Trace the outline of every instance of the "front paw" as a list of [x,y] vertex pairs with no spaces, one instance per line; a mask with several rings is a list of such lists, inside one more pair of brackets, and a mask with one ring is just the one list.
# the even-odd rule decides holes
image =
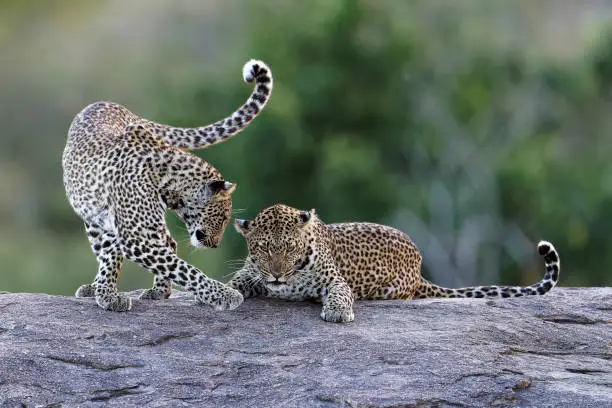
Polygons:
[[341,323],[346,323],[350,322],[354,320],[354,313],[351,307],[345,308],[333,308],[326,306],[324,306],[320,316],[324,320],[328,322]]
[[206,297],[198,296],[196,297],[200,302],[205,303],[213,307],[217,311],[231,310],[235,309],[242,304],[244,299],[242,294],[236,290],[221,284],[213,293]]
[[75,296],[80,298],[87,297],[95,297],[95,287],[91,284],[85,284],[80,286],[77,290],[75,294]]
[[154,288],[150,288],[143,291],[143,292],[139,297],[139,299],[148,300],[161,300],[169,298],[172,292]]
[[252,297],[256,295],[256,291],[253,288],[247,289],[246,285],[242,283],[235,281],[229,281],[226,285],[227,287],[235,290],[239,292],[243,297],[243,299],[246,299]]
[[111,294],[96,296],[96,301],[99,306],[106,310],[118,312],[122,312],[129,311],[132,307],[132,301],[130,297],[124,294]]

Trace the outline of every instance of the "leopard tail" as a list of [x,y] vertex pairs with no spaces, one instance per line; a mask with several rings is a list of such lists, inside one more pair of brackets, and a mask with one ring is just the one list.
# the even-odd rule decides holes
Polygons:
[[154,134],[172,146],[189,150],[194,149],[205,148],[228,139],[246,128],[253,119],[258,116],[269,100],[272,92],[273,82],[271,70],[264,62],[257,60],[250,60],[243,66],[243,78],[245,82],[250,83],[255,82],[254,89],[248,100],[230,115],[223,119],[209,125],[193,128],[186,128],[174,127],[142,119],[139,123],[151,130]]
[[550,242],[544,241],[540,241],[537,246],[539,254],[544,258],[545,266],[545,273],[543,279],[537,283],[529,286],[481,286],[457,288],[448,288],[442,287],[421,278],[421,284],[413,298],[499,298],[520,297],[530,295],[543,295],[550,291],[558,283],[560,272],[560,261],[558,253],[554,246]]

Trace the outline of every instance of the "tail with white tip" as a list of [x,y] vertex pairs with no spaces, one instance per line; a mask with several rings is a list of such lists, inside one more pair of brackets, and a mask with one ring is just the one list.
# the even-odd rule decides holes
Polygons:
[[173,146],[186,149],[195,149],[204,148],[228,139],[243,130],[262,110],[270,99],[273,86],[273,80],[271,70],[264,62],[257,60],[250,60],[243,66],[243,80],[248,83],[255,83],[254,89],[248,100],[228,117],[207,126],[192,128],[179,128],[153,122],[143,119],[140,123],[145,125],[158,137]]

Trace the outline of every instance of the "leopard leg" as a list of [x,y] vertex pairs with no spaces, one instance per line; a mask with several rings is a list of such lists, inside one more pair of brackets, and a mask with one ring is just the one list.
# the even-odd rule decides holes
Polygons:
[[166,299],[170,297],[172,288],[172,281],[166,277],[155,275],[153,287],[145,290],[143,292],[139,297],[140,299],[151,300],[157,300]]
[[114,311],[127,311],[131,309],[132,305],[131,299],[127,295],[118,293],[117,288],[117,280],[124,260],[116,234],[105,230],[93,224],[86,224],[86,229],[92,249],[98,261],[98,271],[93,283],[89,285],[84,285],[79,288],[76,293],[76,297],[89,297],[94,296],[99,306],[107,310]]
[[398,299],[407,300],[412,299],[420,283],[420,271],[410,271],[409,273],[385,279],[382,281],[376,282],[377,286],[373,287],[368,293],[362,294],[361,299],[378,300],[383,300]]
[[192,292],[197,300],[210,305],[216,310],[233,310],[243,302],[243,296],[237,291],[220,282],[209,278],[198,269],[178,257],[173,249],[169,246],[165,237],[161,239],[153,237],[148,237],[150,242],[146,245],[142,245],[142,237],[133,236],[128,232],[122,240],[124,244],[123,249],[124,254],[131,260],[153,273],[160,282],[170,281]]
[[[93,251],[97,258],[100,250],[96,250],[96,245],[98,241],[98,237],[102,234],[102,230],[99,228],[91,224],[85,223],[85,229]],[[75,293],[75,297],[95,297],[95,282],[90,284],[85,284],[80,286]]]
[[324,286],[326,292],[323,296],[323,306],[321,316],[325,321],[332,322],[340,322],[344,323],[354,321],[354,313],[352,307],[354,301],[354,297],[351,288],[341,276],[336,276]]
[[[139,299],[152,300],[157,300],[166,299],[170,297],[172,289],[172,281],[166,278],[159,275],[155,275],[154,280],[153,287],[145,290],[140,296]],[[172,238],[168,232],[166,236],[166,243],[169,248],[176,254],[177,250],[177,246],[176,241]]]

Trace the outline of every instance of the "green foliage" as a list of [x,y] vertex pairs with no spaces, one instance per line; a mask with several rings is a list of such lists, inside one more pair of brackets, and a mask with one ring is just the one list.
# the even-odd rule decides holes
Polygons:
[[[0,234],[0,260],[21,274],[3,273],[1,290],[43,291],[68,294],[93,276],[95,265],[80,223],[67,204],[61,184],[59,158],[70,119],[83,105],[99,99],[113,99],[150,118],[180,126],[199,126],[224,117],[246,98],[249,88],[239,80],[240,64],[251,58],[262,59],[271,66],[276,81],[271,101],[262,114],[241,134],[220,145],[197,152],[239,186],[234,196],[235,217],[252,218],[262,209],[279,201],[303,209],[315,208],[325,222],[368,220],[393,225],[408,233],[424,252],[427,275],[444,286],[483,283],[533,284],[544,273],[534,250],[539,238],[554,242],[563,260],[561,285],[612,285],[612,254],[606,249],[612,246],[612,164],[610,160],[612,119],[612,31],[601,31],[594,45],[573,44],[581,50],[578,56],[559,58],[532,37],[543,24],[520,15],[540,12],[551,19],[548,8],[520,2],[459,2],[319,0],[304,2],[265,1],[248,3],[238,12],[222,2],[191,17],[187,4],[167,6],[147,3],[147,17],[133,22],[132,28],[109,31],[103,22],[116,16],[102,4],[92,7],[66,1],[52,11],[5,2],[4,44],[43,37],[35,52],[16,44],[12,57],[37,53],[38,65],[3,66],[0,75],[23,75],[22,82],[4,80],[7,110],[0,113],[8,131],[0,156],[0,216],[7,220]],[[179,244],[179,254],[211,276],[226,280],[247,252],[242,238],[230,227],[219,250],[198,251],[189,247],[182,224],[171,214],[168,219]],[[32,33],[46,33],[44,23],[62,27],[77,20],[70,42]],[[124,288],[149,286],[151,275],[129,271],[119,281]],[[216,20],[215,38],[199,36]],[[218,31],[226,27],[233,40],[224,44]],[[93,41],[100,30],[115,41]],[[87,80],[73,78],[80,70],[91,73]],[[94,28],[82,47],[77,39]],[[46,60],[57,52],[61,57],[52,64]],[[145,39],[167,32],[162,41]],[[197,58],[191,54],[218,48]],[[36,30],[27,29],[30,14]],[[564,13],[564,7],[554,6],[554,13]],[[43,41],[63,44],[56,49]]]
[[[268,62],[275,74],[275,88],[271,103],[264,113],[240,137],[200,154],[240,185],[235,201],[237,208],[247,208],[239,217],[252,217],[261,209],[279,201],[305,209],[314,207],[325,221],[365,220],[392,223],[411,234],[413,225],[402,223],[395,215],[405,207],[428,225],[436,224],[436,199],[431,192],[432,184],[440,183],[452,209],[450,224],[441,232],[454,236],[447,254],[453,261],[461,260],[461,229],[469,227],[465,220],[484,215],[494,220],[493,232],[478,240],[474,266],[482,262],[482,252],[495,250],[502,260],[503,282],[527,283],[541,274],[541,265],[521,278],[521,264],[536,251],[519,240],[524,256],[507,258],[505,228],[516,224],[531,243],[544,238],[557,243],[564,259],[564,284],[599,284],[612,282],[601,266],[602,258],[611,264],[600,243],[610,241],[597,231],[605,231],[610,188],[602,189],[602,170],[610,167],[604,155],[596,153],[611,144],[600,136],[607,125],[604,94],[591,83],[607,84],[611,54],[597,52],[581,67],[542,61],[532,61],[515,52],[501,53],[463,43],[459,60],[445,56],[446,48],[432,59],[429,44],[386,23],[384,7],[370,2],[335,1],[304,15],[298,5],[294,14],[256,7],[248,11],[254,21],[265,20],[265,28],[254,28],[249,53]],[[189,112],[209,111],[213,117],[223,115],[241,101],[239,84],[227,93],[233,98],[221,98],[208,82],[200,83],[198,103]],[[199,119],[171,106],[164,109],[171,120],[197,125]],[[243,242],[229,231],[226,249],[232,258],[244,255]],[[488,275],[478,273],[472,280],[481,281]],[[417,239],[428,241],[427,234],[417,233]],[[437,277],[443,278],[451,271],[439,271]]]

